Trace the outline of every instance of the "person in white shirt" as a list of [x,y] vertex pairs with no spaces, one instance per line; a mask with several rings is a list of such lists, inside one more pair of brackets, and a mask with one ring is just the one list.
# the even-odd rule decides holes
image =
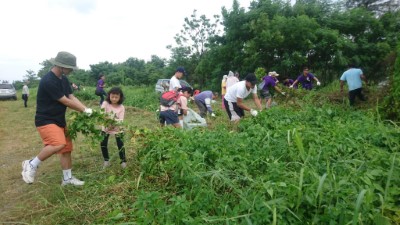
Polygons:
[[24,101],[24,106],[27,107],[27,103],[29,95],[29,89],[27,85],[27,82],[25,82],[22,90],[22,98]]
[[257,94],[257,88],[256,84],[257,80],[256,76],[252,73],[249,73],[246,77],[244,81],[241,81],[228,88],[226,94],[224,98],[224,104],[228,115],[230,120],[237,122],[244,116],[244,110],[249,111],[253,116],[257,116],[258,112],[257,110],[252,109],[244,104],[243,99],[247,97],[251,92],[252,94],[253,100],[259,110],[263,110],[261,104]]
[[183,67],[178,67],[175,72],[175,73],[170,80],[169,89],[169,91],[173,90],[177,90],[183,87],[181,87],[179,79],[181,79],[184,74],[185,76],[185,71]]

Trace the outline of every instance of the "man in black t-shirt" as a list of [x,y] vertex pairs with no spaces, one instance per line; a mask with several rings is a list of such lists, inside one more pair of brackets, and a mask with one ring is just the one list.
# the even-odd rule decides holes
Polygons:
[[70,53],[66,52],[59,52],[55,58],[49,61],[55,66],[41,79],[37,93],[37,106],[35,118],[35,125],[43,141],[44,147],[36,157],[30,160],[26,160],[22,162],[22,177],[25,182],[29,184],[34,182],[36,171],[40,163],[56,153],[60,155],[60,160],[63,173],[62,185],[82,185],[85,183],[71,175],[72,161],[71,157],[72,147],[72,141],[66,134],[66,124],[65,115],[67,107],[77,111],[81,111],[90,115],[93,109],[88,108],[75,97],[72,93],[71,87],[67,77],[72,71],[77,69],[76,62],[76,57]]

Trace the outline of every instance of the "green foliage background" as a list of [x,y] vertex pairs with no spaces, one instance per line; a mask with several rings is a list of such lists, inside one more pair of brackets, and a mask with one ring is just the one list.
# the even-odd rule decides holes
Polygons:
[[[266,72],[277,71],[281,78],[296,78],[307,65],[324,85],[336,81],[347,68],[347,64],[352,63],[362,69],[368,80],[378,82],[394,76],[393,71],[396,55],[396,47],[399,42],[400,18],[399,2],[393,1],[374,2],[362,0],[350,0],[340,1],[326,0],[306,1],[300,0],[292,4],[279,0],[260,0],[252,1],[250,7],[246,9],[240,6],[239,1],[233,0],[230,9],[223,7],[220,15],[215,15],[211,18],[201,15],[195,10],[183,20],[183,28],[175,36],[175,43],[167,46],[171,53],[171,57],[167,59],[153,55],[149,61],[131,57],[121,63],[101,62],[91,65],[89,70],[77,70],[70,77],[70,81],[84,87],[94,87],[101,73],[105,73],[108,86],[122,85],[131,86],[154,85],[159,78],[171,78],[177,66],[185,66],[187,74],[184,78],[197,89],[221,92],[220,85],[223,76],[230,71],[238,71],[243,79],[247,74],[256,72],[256,68],[265,68]],[[389,107],[387,118],[398,118],[396,104],[388,100],[384,107]],[[41,77],[51,69],[51,64],[47,59],[40,63],[43,67],[36,76]],[[33,71],[28,70],[26,78],[32,81],[31,86],[35,87],[38,82]],[[15,85],[20,89],[23,83],[19,81]]]
[[[387,118],[394,120],[399,120],[400,118],[400,57],[397,57],[394,68],[394,70],[393,74],[390,78],[389,94],[385,97],[384,102],[381,107],[381,111],[383,115]],[[399,56],[400,54],[400,43],[397,47],[397,56]]]

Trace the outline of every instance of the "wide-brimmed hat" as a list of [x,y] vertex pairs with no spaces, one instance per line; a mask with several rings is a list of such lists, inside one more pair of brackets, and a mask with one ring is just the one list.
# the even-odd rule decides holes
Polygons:
[[279,76],[279,74],[274,71],[270,72],[269,71],[269,76]]
[[78,68],[76,64],[76,57],[72,54],[68,52],[62,51],[60,53],[59,51],[56,57],[49,60],[52,64],[60,67],[74,69],[72,70],[77,70]]

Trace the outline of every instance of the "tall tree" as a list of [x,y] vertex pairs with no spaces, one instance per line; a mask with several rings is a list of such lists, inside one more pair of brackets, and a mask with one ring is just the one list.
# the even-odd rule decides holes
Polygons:
[[38,77],[42,78],[43,76],[49,72],[53,65],[52,64],[49,60],[45,60],[41,63],[39,63],[42,67],[39,71],[37,75],[38,75]]
[[95,82],[99,79],[99,75],[102,73],[106,75],[116,71],[115,66],[111,63],[107,61],[103,62],[101,62],[97,64],[90,65],[91,71],[91,73],[92,81]]
[[24,80],[31,82],[32,81],[38,80],[37,74],[32,70],[26,70],[26,75],[24,75]]
[[217,34],[218,34],[219,30],[217,29],[217,25],[219,22],[219,16],[214,14],[214,21],[212,21],[205,16],[206,15],[197,16],[197,10],[194,10],[190,18],[185,17],[184,21],[183,28],[179,33],[175,35],[175,40],[178,46],[187,48],[191,57],[200,58],[204,53],[206,51],[209,38]]
[[197,16],[197,10],[194,10],[191,16],[184,19],[183,29],[175,36],[177,47],[167,46],[172,52],[170,66],[184,66],[188,74],[191,81],[200,82],[201,86],[204,82],[206,74],[196,74],[196,69],[202,57],[207,51],[209,46],[208,44],[211,37],[213,37],[219,33],[218,25],[219,21],[219,16],[214,14],[213,20],[209,19],[205,15]]
[[361,7],[373,12],[379,15],[381,15],[387,12],[394,12],[400,9],[400,1],[396,0],[346,0],[345,2],[345,6],[349,9],[357,8]]

